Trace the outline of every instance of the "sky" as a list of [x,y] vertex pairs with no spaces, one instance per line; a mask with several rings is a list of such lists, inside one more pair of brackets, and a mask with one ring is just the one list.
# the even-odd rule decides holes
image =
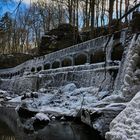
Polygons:
[[[10,12],[14,11],[14,10],[17,6],[19,4],[20,0],[10,0],[10,2],[8,1],[7,3],[6,0],[0,0],[0,15],[1,15],[6,12]],[[39,0],[22,0],[22,5],[20,6],[29,6],[32,2],[36,2]],[[51,0],[47,0],[45,1],[49,1]]]
[[[3,2],[0,0],[0,17],[2,15],[6,12],[8,12],[13,13],[13,12],[16,8],[18,5],[20,0],[14,0],[14,3],[13,1],[9,2]],[[29,5],[30,4],[30,0],[23,0],[22,5],[20,6],[24,7],[25,5],[25,7]],[[3,0],[3,1],[4,1],[5,0]],[[34,0],[32,0],[32,1],[33,1]]]

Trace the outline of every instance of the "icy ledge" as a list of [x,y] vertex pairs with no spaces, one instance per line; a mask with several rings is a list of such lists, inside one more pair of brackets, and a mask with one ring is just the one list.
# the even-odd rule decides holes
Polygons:
[[135,96],[130,102],[124,110],[110,123],[110,131],[106,133],[106,139],[109,140],[140,140],[140,92],[138,92]]

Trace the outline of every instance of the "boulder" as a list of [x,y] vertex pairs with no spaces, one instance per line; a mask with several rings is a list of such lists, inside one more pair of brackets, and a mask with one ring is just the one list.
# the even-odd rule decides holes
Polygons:
[[17,107],[16,109],[18,113],[18,115],[22,118],[29,118],[35,116],[36,113],[37,115],[37,112],[33,110],[29,109],[26,107],[19,106],[21,107]]
[[35,119],[41,122],[44,121],[45,122],[49,122],[50,120],[48,116],[46,114],[42,113],[38,113],[35,115]]
[[37,92],[33,92],[29,91],[31,92],[24,92],[23,97],[22,95],[21,100],[23,100],[29,98],[38,98],[38,93]]
[[75,84],[73,83],[68,84],[66,85],[61,88],[61,92],[71,92],[75,90],[77,88]]
[[33,120],[33,126],[35,130],[41,129],[45,127],[50,121],[50,119],[46,114],[42,113],[38,113],[34,116],[36,117],[33,117],[34,122]]
[[81,119],[82,122],[90,126],[99,132],[103,136],[105,136],[105,134],[109,129],[109,125],[112,120],[126,107],[126,105],[122,103],[113,103],[104,107],[98,108],[84,109],[82,110]]

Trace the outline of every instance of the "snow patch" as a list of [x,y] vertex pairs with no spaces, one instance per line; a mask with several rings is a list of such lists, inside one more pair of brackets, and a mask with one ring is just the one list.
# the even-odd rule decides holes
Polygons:
[[42,113],[37,113],[35,116],[35,118],[41,121],[48,121],[49,123],[50,120],[48,116],[46,114]]
[[9,101],[9,102],[20,103],[21,101],[21,97],[23,96],[19,96],[14,98],[10,100]]
[[75,90],[77,88],[75,84],[73,83],[71,83],[61,88],[61,92],[71,92]]

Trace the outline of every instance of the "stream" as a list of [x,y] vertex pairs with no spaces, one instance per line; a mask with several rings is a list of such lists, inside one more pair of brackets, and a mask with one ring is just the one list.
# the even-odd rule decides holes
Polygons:
[[0,140],[41,140],[103,140],[97,132],[92,129],[88,126],[81,123],[71,122],[65,122],[53,121],[51,122],[46,126],[42,129],[38,130],[31,134],[27,134],[24,130],[20,122],[20,119],[15,111],[15,109],[13,108],[9,108],[3,107],[1,108],[0,109]]

